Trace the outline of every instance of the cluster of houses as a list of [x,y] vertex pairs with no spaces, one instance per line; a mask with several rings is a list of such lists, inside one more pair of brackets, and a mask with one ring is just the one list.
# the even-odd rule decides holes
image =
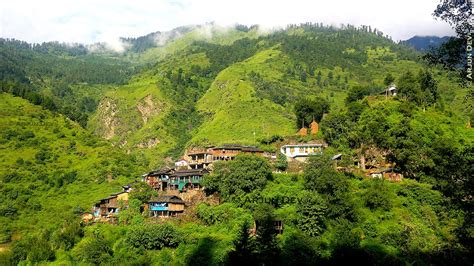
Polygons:
[[[212,164],[217,161],[225,161],[234,160],[237,155],[242,154],[252,154],[264,156],[264,152],[255,146],[230,145],[202,148],[194,148],[187,151],[181,160],[177,161],[174,168],[167,167],[147,173],[143,175],[141,181],[146,183],[160,194],[160,196],[152,198],[143,207],[144,211],[147,211],[151,217],[176,217],[184,212],[185,202],[177,195],[194,190],[200,190],[203,188],[201,184],[204,175],[208,174],[212,169]],[[115,222],[120,209],[126,208],[128,204],[129,193],[133,190],[133,185],[126,185],[121,192],[115,193],[97,202],[93,208],[91,220],[98,221],[102,221]]]
[[[147,212],[152,217],[175,217],[183,213],[185,208],[186,202],[178,195],[196,190],[203,190],[202,182],[203,177],[212,171],[214,162],[234,160],[238,154],[252,154],[272,159],[276,157],[274,154],[267,153],[260,149],[254,146],[248,146],[229,144],[220,146],[212,146],[204,148],[192,148],[186,151],[184,156],[180,160],[176,162],[173,168],[167,167],[147,173],[142,176],[141,181],[146,183],[156,191],[160,196],[152,198],[143,206],[143,210]],[[121,209],[127,208],[128,204],[129,194],[133,189],[133,185],[126,185],[121,192],[115,193],[106,198],[102,199],[94,205],[90,219],[96,221],[104,221],[113,222],[117,219],[117,215]],[[280,146],[280,152],[285,155],[288,161],[304,161],[310,156],[322,154],[326,144],[318,143],[306,143],[302,144],[291,144]],[[367,176],[374,178],[382,178],[394,181],[400,181],[403,177],[398,173],[394,172],[393,168],[388,167],[383,169],[378,168],[370,169],[366,172]],[[342,155],[339,154],[332,157],[337,169],[337,162],[341,160]],[[315,130],[315,124],[313,124],[313,133]]]

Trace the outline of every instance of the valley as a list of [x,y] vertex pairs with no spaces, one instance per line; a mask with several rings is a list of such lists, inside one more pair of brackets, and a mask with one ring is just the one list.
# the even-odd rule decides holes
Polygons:
[[356,260],[369,264],[469,264],[472,234],[472,157],[474,148],[472,89],[461,84],[458,71],[427,63],[422,53],[402,43],[397,43],[377,29],[344,25],[338,28],[317,23],[305,23],[271,31],[255,26],[220,27],[211,23],[152,33],[138,38],[122,38],[123,52],[111,51],[105,44],[69,45],[54,42],[35,44],[9,39],[0,39],[0,152],[0,264],[117,265],[239,265],[245,262],[255,265],[287,265],[342,264]]

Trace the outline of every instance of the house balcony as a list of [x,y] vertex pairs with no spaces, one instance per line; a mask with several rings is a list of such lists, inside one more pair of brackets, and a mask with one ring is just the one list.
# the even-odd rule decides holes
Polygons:
[[150,206],[150,210],[153,211],[167,211],[168,209],[168,207],[166,206]]
[[197,159],[195,160],[191,160],[189,164],[193,165],[196,164],[201,164],[212,163],[212,160],[204,159]]

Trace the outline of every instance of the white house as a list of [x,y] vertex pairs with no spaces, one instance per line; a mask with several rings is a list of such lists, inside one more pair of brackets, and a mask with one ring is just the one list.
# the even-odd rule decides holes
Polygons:
[[189,167],[189,163],[186,160],[182,159],[176,162],[175,163],[175,167],[178,168],[187,168]]
[[322,153],[323,145],[321,144],[294,144],[290,145],[285,145],[280,148],[281,153],[283,153],[287,158],[294,159],[304,160],[308,157],[312,155],[321,155]]
[[386,91],[387,96],[396,96],[397,94],[397,87],[393,84],[391,84],[387,89],[387,93]]

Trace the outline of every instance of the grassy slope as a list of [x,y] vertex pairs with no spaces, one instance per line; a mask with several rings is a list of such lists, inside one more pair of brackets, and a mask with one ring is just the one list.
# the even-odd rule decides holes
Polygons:
[[192,141],[196,143],[207,142],[214,144],[222,144],[227,142],[254,143],[254,131],[256,139],[271,134],[288,135],[294,132],[293,122],[294,118],[289,110],[266,99],[259,99],[255,96],[255,92],[252,83],[248,80],[247,75],[251,71],[257,72],[268,78],[280,79],[281,73],[273,69],[269,59],[279,56],[280,51],[273,49],[269,49],[258,53],[254,56],[240,63],[235,64],[221,72],[216,78],[207,92],[199,101],[197,105],[198,110],[208,115],[207,119],[199,129]]
[[[71,213],[74,207],[79,206],[88,210],[93,203],[102,197],[119,190],[121,186],[133,179],[145,169],[137,162],[117,149],[111,147],[110,144],[93,136],[77,125],[64,117],[53,114],[29,103],[22,99],[5,94],[0,94],[0,130],[1,134],[0,151],[0,204],[3,214],[0,218],[1,234],[7,234],[18,231],[52,227],[63,222],[61,218]],[[68,180],[63,175],[76,171],[77,175]],[[5,215],[5,209],[15,210],[9,214]]]

